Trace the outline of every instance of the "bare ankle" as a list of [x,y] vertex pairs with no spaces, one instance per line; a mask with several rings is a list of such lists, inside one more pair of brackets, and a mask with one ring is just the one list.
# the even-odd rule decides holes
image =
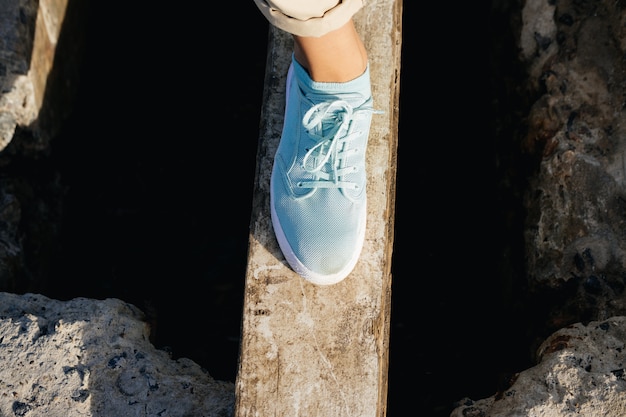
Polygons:
[[367,66],[367,54],[364,46],[351,21],[350,22],[343,27],[319,38],[300,37],[294,36],[294,57],[308,72],[312,79],[319,82],[344,82],[352,80],[364,73]]

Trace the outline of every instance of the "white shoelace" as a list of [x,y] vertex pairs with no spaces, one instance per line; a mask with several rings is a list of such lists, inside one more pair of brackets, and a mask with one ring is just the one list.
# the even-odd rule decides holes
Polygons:
[[[298,186],[304,188],[339,188],[356,189],[359,185],[353,182],[339,180],[344,176],[357,171],[357,166],[349,166],[345,163],[349,155],[359,152],[359,148],[350,148],[348,142],[364,132],[352,131],[352,122],[355,116],[360,113],[383,113],[382,111],[374,110],[371,106],[371,98],[360,106],[355,108],[343,100],[337,100],[330,102],[323,102],[315,105],[306,112],[303,118],[303,125],[307,132],[317,143],[307,151],[302,162],[302,169],[316,175],[316,181],[301,181]],[[329,172],[321,170],[327,165],[330,167]]]

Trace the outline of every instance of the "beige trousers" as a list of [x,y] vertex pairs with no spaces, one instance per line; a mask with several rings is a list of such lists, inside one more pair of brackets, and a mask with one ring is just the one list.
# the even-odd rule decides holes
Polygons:
[[295,35],[302,36],[319,37],[344,25],[358,10],[362,8],[365,0],[254,0],[260,10],[270,23],[278,28]]

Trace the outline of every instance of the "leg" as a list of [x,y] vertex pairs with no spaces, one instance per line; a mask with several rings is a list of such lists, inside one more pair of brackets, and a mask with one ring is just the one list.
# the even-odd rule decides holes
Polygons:
[[367,53],[364,45],[354,26],[353,20],[351,19],[345,25],[320,37],[305,37],[294,35],[294,55],[296,60],[307,70],[314,81],[323,82],[344,82],[352,80],[363,74],[367,65]]

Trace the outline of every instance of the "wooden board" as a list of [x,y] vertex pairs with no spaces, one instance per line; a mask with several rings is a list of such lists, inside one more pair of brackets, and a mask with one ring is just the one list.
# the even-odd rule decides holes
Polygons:
[[373,115],[367,154],[368,184],[368,222],[366,239],[361,257],[354,271],[343,282],[327,287],[310,284],[292,271],[286,263],[276,241],[270,218],[269,187],[271,168],[283,125],[285,81],[292,51],[291,35],[271,27],[268,40],[268,52],[250,232],[238,374],[236,382],[236,417],[340,417],[378,417],[386,414],[391,287],[391,262],[393,243],[400,66],[402,0],[384,0],[370,2],[354,17],[357,29],[364,39],[369,56],[374,107],[385,112]]
[[17,129],[23,130],[30,139],[20,146],[37,151],[46,149],[50,141],[60,130],[66,117],[70,114],[78,86],[79,63],[84,49],[84,25],[86,15],[85,2],[69,2],[65,0],[0,0],[0,152],[6,148],[13,139]]

